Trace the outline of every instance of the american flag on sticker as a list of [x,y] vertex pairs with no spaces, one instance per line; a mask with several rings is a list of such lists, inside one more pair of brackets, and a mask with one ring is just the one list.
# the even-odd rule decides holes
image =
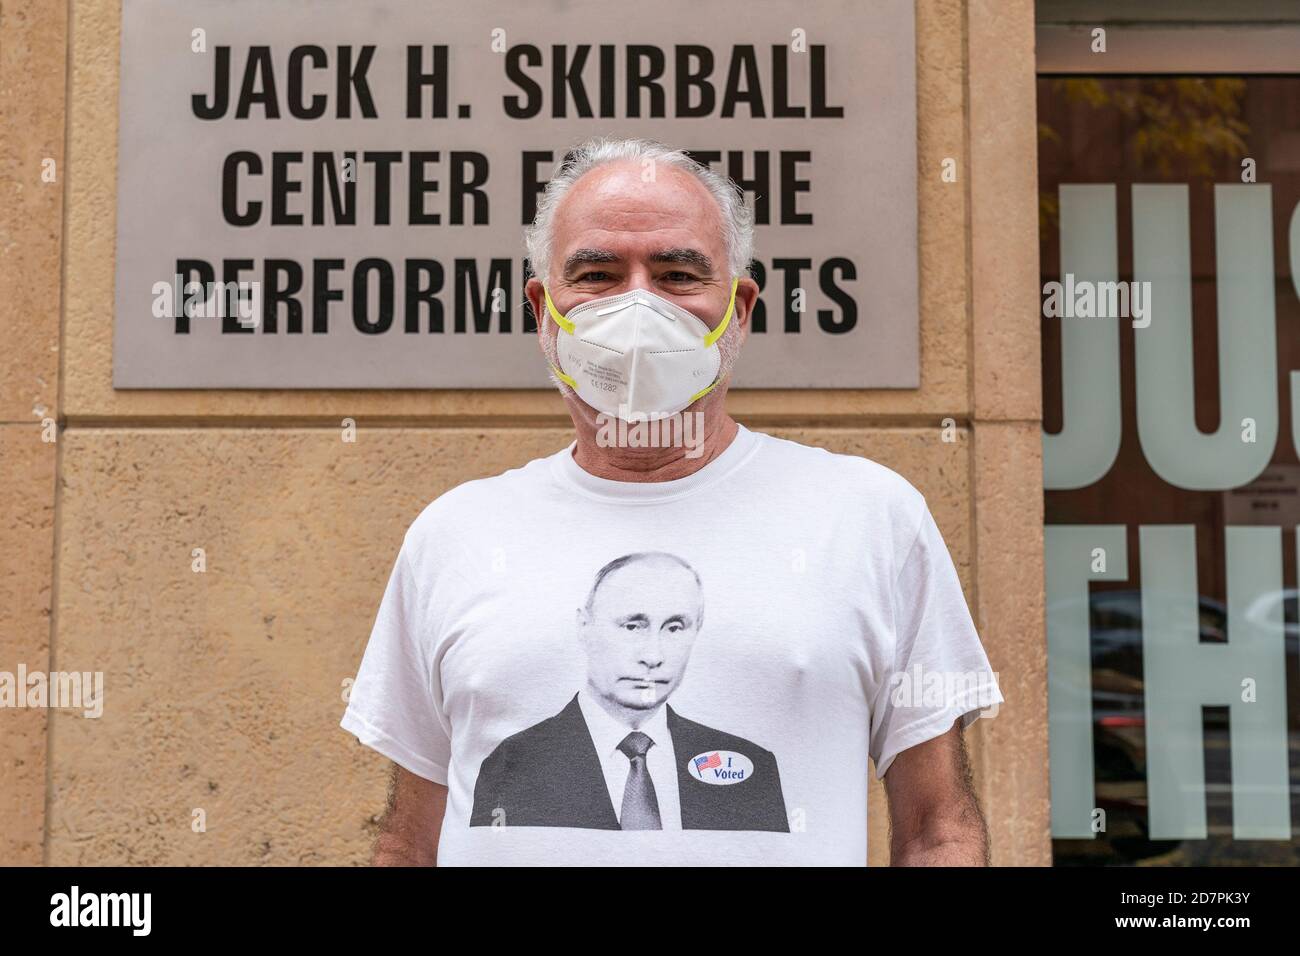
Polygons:
[[722,761],[718,753],[713,753],[695,758],[695,768],[698,774],[702,775],[702,771],[720,766]]

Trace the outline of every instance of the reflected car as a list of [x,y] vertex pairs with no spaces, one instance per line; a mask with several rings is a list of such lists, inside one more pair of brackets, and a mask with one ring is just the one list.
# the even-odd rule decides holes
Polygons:
[[[1198,846],[1209,841],[1154,841],[1149,838],[1146,774],[1146,725],[1142,635],[1143,609],[1140,589],[1095,590],[1087,596],[1090,627],[1091,692],[1096,806],[1106,812],[1106,831],[1094,840],[1054,840],[1054,857],[1057,865],[1131,865],[1140,861],[1180,863],[1192,862]],[[1207,820],[1210,840],[1231,839],[1231,788],[1215,781],[1230,780],[1230,734],[1226,708],[1207,708],[1204,729],[1207,780]],[[1287,589],[1263,595],[1248,605],[1242,617],[1265,630],[1281,621],[1285,659],[1293,675],[1300,636],[1300,590]],[[1199,596],[1196,626],[1201,643],[1227,643],[1229,634],[1227,606],[1214,598]],[[1289,738],[1292,800],[1300,790],[1300,733],[1290,727]],[[1158,613],[1182,598],[1148,596],[1148,610]],[[1288,680],[1289,714],[1300,713],[1296,699],[1300,681]],[[1067,604],[1048,608],[1048,619],[1070,611]]]

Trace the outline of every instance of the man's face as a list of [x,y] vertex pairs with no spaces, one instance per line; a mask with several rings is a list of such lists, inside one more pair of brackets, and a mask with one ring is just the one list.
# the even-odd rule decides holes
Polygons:
[[691,571],[675,563],[643,561],[630,564],[609,573],[600,583],[590,613],[579,609],[580,639],[588,658],[588,681],[597,694],[614,703],[633,710],[651,710],[663,702],[680,683],[700,624],[702,596]]
[[[584,175],[574,184],[556,211],[552,235],[552,256],[546,283],[556,307],[563,315],[585,301],[639,289],[649,290],[691,312],[713,330],[726,314],[732,284],[720,210],[705,186],[689,174],[664,164],[648,169],[632,161],[607,164]],[[727,331],[718,342],[724,371],[730,370],[747,335],[749,315],[758,294],[757,283],[744,277],[737,288],[735,314]],[[541,281],[529,279],[527,293],[538,317],[541,345],[551,365],[559,366],[555,340],[558,330],[545,307]]]

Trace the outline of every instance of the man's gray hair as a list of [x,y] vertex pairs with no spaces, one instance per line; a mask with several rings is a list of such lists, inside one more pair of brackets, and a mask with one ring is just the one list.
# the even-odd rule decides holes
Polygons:
[[753,217],[738,186],[728,178],[699,163],[682,151],[649,139],[596,138],[585,142],[572,149],[540,197],[534,222],[524,232],[530,265],[535,275],[546,281],[552,256],[553,222],[555,213],[564,196],[580,177],[596,168],[613,162],[630,161],[653,167],[661,164],[683,170],[696,178],[707,188],[718,204],[731,276],[748,276],[753,253]]

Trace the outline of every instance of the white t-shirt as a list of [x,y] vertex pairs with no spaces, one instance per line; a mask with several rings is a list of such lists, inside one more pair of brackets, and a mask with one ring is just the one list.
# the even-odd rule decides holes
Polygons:
[[897,753],[976,719],[981,709],[1002,701],[943,540],[920,493],[899,475],[874,463],[741,428],[720,456],[685,478],[664,482],[622,482],[589,475],[572,458],[573,446],[495,477],[467,482],[437,498],[414,522],[405,536],[341,724],[360,740],[414,773],[449,787],[438,864],[528,865],[866,864],[868,756],[882,777]]

